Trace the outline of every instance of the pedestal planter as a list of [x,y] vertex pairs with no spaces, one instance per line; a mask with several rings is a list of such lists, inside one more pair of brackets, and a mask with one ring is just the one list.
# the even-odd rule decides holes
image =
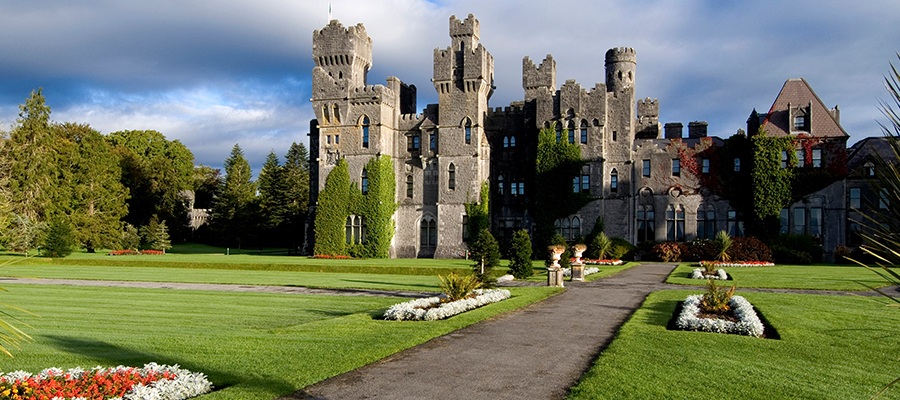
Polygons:
[[564,287],[563,279],[565,275],[565,271],[561,268],[557,267],[558,268],[548,268],[548,286]]

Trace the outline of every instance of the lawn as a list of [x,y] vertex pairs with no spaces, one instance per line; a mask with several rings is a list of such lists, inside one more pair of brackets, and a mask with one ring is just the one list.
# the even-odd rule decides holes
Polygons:
[[[898,338],[899,310],[887,307],[881,298],[759,293],[739,293],[755,305],[780,334],[780,340],[711,333],[672,331],[666,329],[677,303],[696,291],[664,291],[651,294],[642,306],[619,331],[616,338],[571,392],[569,399],[699,399],[726,398],[757,399],[867,399],[900,374]],[[883,398],[900,398],[900,387],[888,392]]]
[[[817,264],[819,265],[778,265],[771,267],[729,267],[723,268],[734,280],[725,282],[730,286],[733,282],[739,288],[777,288],[800,289],[836,290],[847,291],[869,290],[869,287],[884,287],[890,284],[876,274],[861,266]],[[706,281],[690,279],[691,270],[700,266],[696,263],[681,263],[667,279],[667,283],[687,285],[704,285]]]
[[39,314],[41,318],[21,317],[34,328],[26,330],[36,339],[14,352],[15,358],[2,360],[2,371],[26,370],[36,372],[49,367],[60,368],[127,365],[140,366],[148,362],[178,364],[187,369],[206,373],[219,390],[201,399],[270,399],[372,362],[389,355],[497,314],[520,307],[559,292],[557,288],[511,288],[513,298],[441,321],[427,322],[395,322],[376,319],[386,307],[406,299],[366,297],[322,296],[151,289],[25,285],[8,284],[2,300]]

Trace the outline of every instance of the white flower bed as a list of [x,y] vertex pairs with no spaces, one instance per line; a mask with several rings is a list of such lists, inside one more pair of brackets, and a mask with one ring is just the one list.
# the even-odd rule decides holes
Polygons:
[[701,268],[710,264],[716,267],[770,267],[775,265],[774,263],[768,262],[755,261],[733,262],[709,261],[700,261]]
[[384,319],[391,320],[425,320],[430,321],[443,319],[489,304],[501,301],[511,297],[510,290],[496,289],[488,290],[478,289],[473,292],[477,295],[474,297],[441,304],[441,305],[427,310],[423,309],[439,303],[446,295],[413,300],[392,306],[384,313]]
[[608,265],[610,266],[621,265],[624,263],[621,259],[613,260],[599,260],[585,259],[584,261],[585,265]]
[[23,371],[17,371],[4,374],[0,377],[0,381],[11,382],[18,380],[22,381],[32,377],[38,381],[58,376],[71,375],[71,379],[80,379],[84,374],[98,371],[112,375],[120,371],[135,370],[143,375],[153,372],[160,374],[168,372],[175,375],[173,379],[160,379],[147,386],[138,383],[122,397],[111,398],[110,400],[140,400],[144,399],[163,400],[182,400],[202,395],[211,391],[212,385],[203,373],[182,369],[177,365],[172,366],[150,363],[140,369],[121,366],[109,368],[97,367],[90,370],[85,370],[81,368],[74,368],[66,371],[58,368],[49,368],[36,375]]
[[722,269],[716,269],[716,275],[704,275],[703,273],[706,269],[697,268],[693,270],[691,277],[693,279],[706,279],[727,280],[728,278],[727,273]]
[[753,309],[752,305],[742,296],[732,296],[729,304],[739,322],[734,322],[720,319],[698,318],[697,315],[700,311],[700,305],[703,295],[690,295],[684,302],[682,311],[675,323],[681,329],[710,332],[738,334],[759,337],[764,333],[764,326]]
[[[593,267],[589,267],[584,269],[584,276],[587,276],[596,273],[600,272],[599,268]],[[567,268],[568,269],[563,269],[564,278],[565,277],[571,277],[571,269]]]

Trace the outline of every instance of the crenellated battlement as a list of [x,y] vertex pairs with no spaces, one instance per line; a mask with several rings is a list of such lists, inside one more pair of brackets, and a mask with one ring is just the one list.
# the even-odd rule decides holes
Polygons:
[[465,20],[461,21],[453,14],[450,18],[450,28],[449,32],[451,37],[464,36],[473,36],[477,39],[480,35],[480,22],[470,13]]
[[556,88],[556,62],[549,53],[540,64],[536,66],[534,62],[527,55],[523,59],[523,88],[527,90],[539,88]]
[[415,113],[413,114],[400,114],[399,117],[400,121],[405,122],[417,122],[421,120],[424,120],[424,114],[420,113],[416,114]]
[[616,47],[608,50],[606,54],[606,64],[625,62],[636,63],[636,53],[634,49],[629,47]]
[[648,97],[647,98],[638,100],[637,103],[637,113],[639,118],[644,117],[659,117],[659,104],[658,99],[652,99]]

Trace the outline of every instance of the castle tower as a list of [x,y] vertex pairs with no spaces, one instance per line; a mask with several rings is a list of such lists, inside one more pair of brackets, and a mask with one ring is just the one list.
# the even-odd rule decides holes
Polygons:
[[626,47],[620,47],[611,49],[607,51],[605,64],[607,73],[607,87],[609,91],[619,92],[629,88],[633,89],[634,85],[636,64],[636,55],[634,49]]
[[459,228],[465,214],[464,204],[477,198],[482,182],[489,179],[490,165],[490,146],[484,130],[484,122],[488,109],[488,101],[493,91],[493,57],[479,42],[480,23],[470,14],[462,22],[454,16],[450,17],[449,28],[451,47],[434,50],[434,73],[433,82],[439,98],[437,139],[439,155],[437,159],[439,183],[437,217],[439,227],[452,227],[456,229],[440,229],[435,257],[449,257],[460,250],[462,232]]
[[339,21],[331,20],[328,26],[313,32],[313,57],[317,67],[322,67],[328,75],[337,81],[346,80],[348,88],[366,86],[366,76],[372,65],[372,41],[367,35],[365,29],[361,23],[345,29]]

